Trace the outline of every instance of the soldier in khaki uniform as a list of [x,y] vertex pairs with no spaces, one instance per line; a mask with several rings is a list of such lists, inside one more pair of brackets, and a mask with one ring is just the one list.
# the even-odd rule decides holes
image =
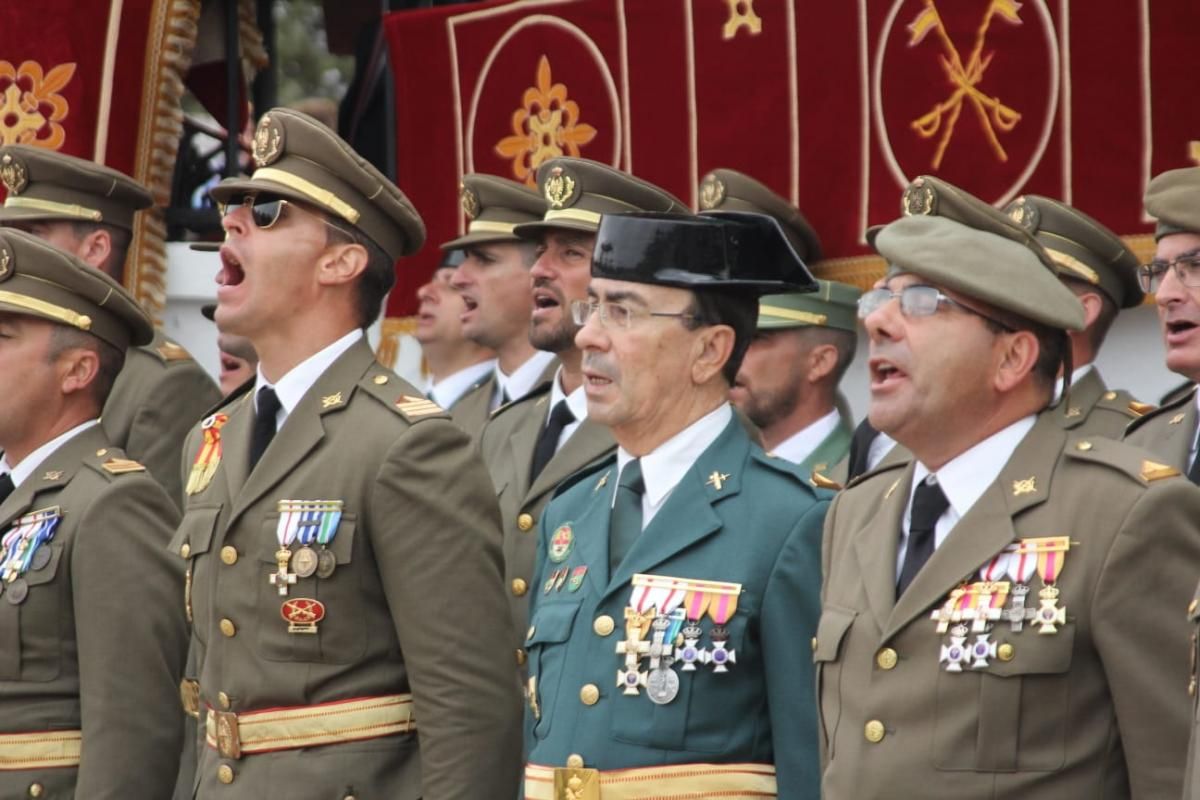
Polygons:
[[261,358],[255,385],[215,409],[187,438],[186,513],[170,546],[190,575],[178,599],[194,616],[194,653],[200,668],[196,701],[205,747],[196,771],[195,798],[461,798],[514,796],[520,767],[520,695],[512,658],[509,616],[503,595],[499,521],[490,482],[467,437],[442,410],[375,360],[364,335],[395,279],[393,261],[420,248],[426,234],[420,218],[403,193],[326,127],[299,112],[277,108],[262,116],[254,138],[255,173],[249,178],[226,180],[211,192],[225,210],[216,320],[223,330],[249,337]]
[[1145,298],[1138,282],[1136,256],[1120,238],[1088,215],[1056,200],[1035,195],[1018,197],[1005,209],[1009,216],[1037,238],[1058,267],[1061,280],[1082,302],[1086,318],[1085,331],[1071,333],[1073,373],[1068,401],[1057,403],[1057,417],[1062,426],[1076,435],[1095,435],[1119,439],[1130,422],[1155,407],[1133,398],[1127,390],[1108,388],[1094,362],[1117,315],[1123,309],[1135,307]]
[[824,754],[823,797],[829,800],[885,798],[1055,800],[1066,798],[1173,798],[1180,793],[1190,716],[1186,699],[1188,625],[1181,609],[1192,595],[1200,552],[1200,494],[1174,470],[1137,448],[1101,437],[1072,438],[1047,410],[1069,346],[1066,331],[1083,329],[1085,316],[1078,298],[1058,280],[1052,259],[1029,234],[990,206],[934,178],[918,178],[904,194],[905,217],[867,235],[890,271],[859,304],[871,345],[871,422],[912,451],[914,462],[862,477],[837,496],[825,520],[823,612],[814,642]]
[[[0,148],[0,177],[8,193],[0,214],[0,225],[20,227],[75,255],[90,266],[101,269],[120,284],[126,270],[133,267],[128,252],[136,211],[150,207],[154,201],[148,190],[120,172],[78,158],[32,146],[14,145]],[[179,454],[186,432],[221,395],[214,381],[186,350],[155,330],[153,340],[130,351],[101,415],[103,426],[111,441],[146,466],[178,506],[182,501],[182,487],[179,483]]]
[[460,317],[465,308],[462,298],[451,284],[456,266],[462,262],[464,255],[461,250],[448,250],[430,280],[417,289],[418,309],[415,337],[421,345],[422,358],[428,373],[424,388],[426,396],[455,416],[456,409],[463,398],[492,379],[496,363],[494,352],[464,337]]
[[[1167,171],[1150,182],[1145,199],[1146,211],[1157,219],[1155,259],[1139,271],[1143,289],[1154,294],[1165,343],[1167,368],[1193,382],[1200,380],[1200,166]],[[1200,483],[1200,467],[1196,458],[1197,431],[1200,424],[1197,408],[1199,401],[1194,386],[1176,392],[1164,400],[1162,406],[1130,425],[1126,433],[1127,440],[1155,453],[1158,458],[1188,474],[1193,483]]]
[[141,465],[112,443],[97,419],[128,348],[151,341],[152,324],[132,298],[107,276],[23,231],[0,230],[0,436],[5,474],[0,480],[0,761],[0,796],[7,798],[166,798],[174,782],[183,729],[177,691],[187,640],[186,624],[177,602],[183,571],[164,549],[179,510]]
[[519,224],[515,234],[537,243],[538,257],[531,270],[534,310],[528,337],[538,350],[555,354],[559,366],[550,379],[541,381],[530,394],[497,410],[485,427],[479,443],[496,489],[504,527],[505,576],[514,623],[518,663],[525,664],[524,633],[528,624],[529,593],[532,589],[538,519],[557,486],[569,476],[611,451],[615,445],[610,430],[587,419],[587,405],[582,384],[581,353],[574,341],[579,327],[571,318],[570,303],[586,299],[596,232],[602,215],[642,210],[688,212],[683,202],[657,187],[607,165],[585,159],[559,158],[545,162],[538,170],[539,187],[548,207],[543,219]]

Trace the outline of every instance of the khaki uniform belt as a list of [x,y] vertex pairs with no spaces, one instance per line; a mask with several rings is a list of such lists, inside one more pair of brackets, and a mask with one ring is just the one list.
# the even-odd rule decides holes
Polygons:
[[726,800],[758,800],[777,797],[776,773],[774,765],[747,763],[713,764],[701,763],[604,771],[579,767],[554,768],[531,764],[525,767],[525,800],[700,800],[707,798]]
[[322,704],[237,713],[217,711],[209,707],[206,718],[206,743],[223,757],[236,759],[244,755],[358,741],[409,732],[416,730],[411,693],[336,701]]
[[0,734],[0,771],[9,771],[45,768],[78,766],[80,762],[82,736],[79,730],[50,731],[9,734]]

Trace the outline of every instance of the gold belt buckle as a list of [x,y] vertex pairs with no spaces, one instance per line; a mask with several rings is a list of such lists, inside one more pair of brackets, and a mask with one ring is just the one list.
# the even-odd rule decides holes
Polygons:
[[198,719],[200,710],[200,688],[197,680],[185,678],[180,681],[180,697],[183,710],[191,717]]
[[242,751],[241,746],[238,719],[234,712],[210,711],[215,716],[217,748],[219,755],[225,758],[239,759]]
[[598,769],[566,767],[554,769],[554,800],[601,800],[600,777]]

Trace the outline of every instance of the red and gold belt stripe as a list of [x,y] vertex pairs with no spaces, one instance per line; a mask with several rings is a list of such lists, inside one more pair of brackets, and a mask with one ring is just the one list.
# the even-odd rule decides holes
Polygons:
[[[580,768],[556,768],[527,763],[525,770],[525,800],[564,800],[570,797],[595,797],[599,800],[757,800],[777,797],[776,771],[773,765],[753,763],[691,764],[600,771]],[[578,791],[589,784],[598,783],[598,792],[583,790],[583,794],[572,794],[564,790],[572,777],[578,778],[572,791]]]
[[0,771],[7,771],[76,766],[80,763],[82,735],[80,730],[57,730],[51,731],[5,734],[0,734]]

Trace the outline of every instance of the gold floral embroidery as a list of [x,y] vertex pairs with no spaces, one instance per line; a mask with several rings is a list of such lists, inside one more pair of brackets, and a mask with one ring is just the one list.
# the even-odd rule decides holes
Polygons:
[[730,40],[736,37],[741,28],[746,28],[751,36],[760,34],[763,26],[761,18],[756,14],[754,7],[754,0],[725,0],[729,10],[729,16],[723,27],[722,36],[724,40]]
[[44,73],[41,65],[34,61],[24,61],[17,69],[8,61],[0,60],[0,143],[33,145],[53,150],[59,150],[65,142],[66,134],[61,122],[68,116],[69,105],[59,92],[72,78],[76,69],[76,63],[61,64]]
[[544,54],[539,60],[535,85],[524,92],[522,106],[512,114],[512,133],[496,144],[495,150],[499,155],[512,160],[514,177],[532,187],[536,186],[535,174],[538,167],[547,160],[564,155],[580,157],[580,147],[592,141],[597,132],[593,126],[579,122],[580,110],[576,101],[569,100],[566,84],[552,82],[550,62]]

